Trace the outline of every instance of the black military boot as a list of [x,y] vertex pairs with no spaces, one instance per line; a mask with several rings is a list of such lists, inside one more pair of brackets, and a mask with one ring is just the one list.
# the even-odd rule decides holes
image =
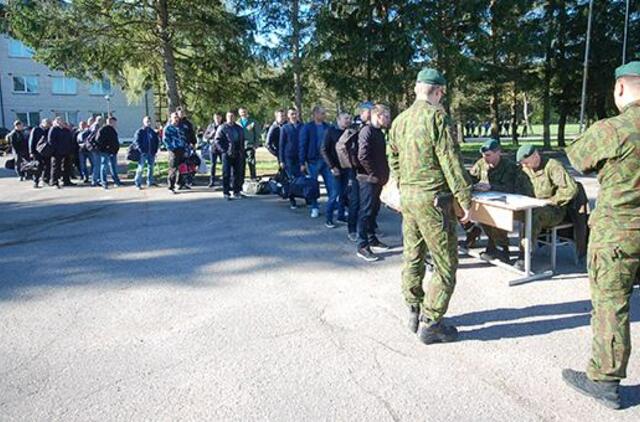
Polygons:
[[413,333],[417,333],[419,325],[420,317],[420,308],[419,304],[409,305],[408,327]]
[[472,223],[468,223],[463,226],[466,233],[466,238],[463,244],[466,248],[470,249],[475,247],[477,245],[477,241],[481,234],[482,234],[482,230],[476,225]]
[[457,341],[458,333],[457,329],[453,326],[446,325],[442,320],[437,322],[432,321],[425,317],[422,317],[418,336],[423,343],[427,345],[438,343],[444,343]]
[[567,385],[582,394],[595,399],[607,407],[613,409],[620,409],[621,405],[618,388],[619,386],[619,381],[591,381],[584,372],[565,369],[562,372],[563,379]]

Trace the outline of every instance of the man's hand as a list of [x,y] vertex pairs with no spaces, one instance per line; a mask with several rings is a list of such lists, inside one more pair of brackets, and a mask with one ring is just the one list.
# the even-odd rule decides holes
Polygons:
[[331,169],[331,172],[333,176],[338,177],[340,176],[340,171],[339,169],[334,167],[334,168]]
[[306,167],[304,164],[300,166],[300,170],[303,174],[306,173]]
[[463,224],[464,224],[470,221],[470,211],[461,207],[461,209],[463,213],[462,217],[459,218],[459,221]]
[[486,192],[491,190],[491,185],[487,183],[478,183],[474,185],[474,190],[476,190],[482,192]]

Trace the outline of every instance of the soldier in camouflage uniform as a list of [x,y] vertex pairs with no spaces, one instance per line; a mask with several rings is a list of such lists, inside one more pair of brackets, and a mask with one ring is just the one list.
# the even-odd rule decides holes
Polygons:
[[[442,322],[456,283],[457,257],[456,217],[453,206],[454,198],[460,204],[464,214],[460,221],[467,222],[471,203],[471,184],[450,131],[451,124],[440,103],[444,94],[446,80],[437,70],[423,69],[418,75],[415,90],[417,97],[413,105],[396,118],[389,133],[389,163],[400,189],[403,220],[404,264],[402,274],[403,293],[410,310],[409,326],[414,333],[420,328],[419,337],[425,344],[453,341],[457,338],[457,329]],[[428,251],[432,254],[435,269],[427,288],[423,290],[422,283],[425,274],[425,257]]]
[[[577,194],[578,190],[576,182],[559,161],[549,158],[543,158],[532,144],[525,144],[520,147],[517,153],[517,161],[522,164],[522,172],[528,177],[520,177],[518,184],[518,190],[524,194],[549,201],[550,205],[533,210],[532,231],[532,238],[535,243],[542,230],[551,228],[562,223],[567,214],[568,205]],[[515,265],[519,270],[524,270],[523,245],[526,240],[522,240],[519,258]]]
[[[516,189],[516,180],[521,172],[518,166],[513,162],[507,158],[501,156],[501,148],[498,140],[492,139],[484,143],[480,150],[482,157],[474,164],[470,170],[470,174],[474,183],[474,190],[483,192],[490,191],[495,191],[509,193],[514,193]],[[480,225],[490,240],[485,252],[481,253],[481,258],[488,260],[499,259],[505,263],[509,263],[509,247],[508,232],[485,224]]]
[[633,285],[640,275],[640,61],[634,61],[616,69],[616,82],[614,90],[615,103],[620,112],[618,116],[596,122],[565,151],[575,169],[585,173],[597,172],[600,188],[596,208],[590,219],[591,235],[589,240],[588,263],[591,297],[593,307],[591,323],[593,336],[592,343],[592,354],[586,373],[565,369],[562,376],[568,384],[582,393],[597,399],[607,406],[616,409],[620,407],[618,388],[620,380],[626,377],[626,371],[631,349],[629,311]]

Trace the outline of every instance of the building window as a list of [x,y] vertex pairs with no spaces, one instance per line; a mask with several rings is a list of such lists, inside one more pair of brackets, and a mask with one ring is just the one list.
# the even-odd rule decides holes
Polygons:
[[13,92],[18,93],[38,93],[38,78],[35,76],[13,76]]
[[[108,117],[109,113],[105,111],[104,112],[94,111],[89,113],[93,118],[100,116],[106,119]],[[113,112],[112,113],[113,115]]]
[[33,55],[33,50],[32,50],[19,41],[14,39],[9,39],[9,57],[20,58],[31,58]]
[[62,117],[64,121],[72,125],[76,126],[78,123],[78,115],[79,115],[78,111],[54,111],[53,113],[55,117]]
[[89,91],[91,95],[106,95],[111,94],[111,82],[107,79],[102,79],[104,80],[94,81],[91,85]]
[[40,112],[26,112],[22,113],[18,112],[16,114],[16,119],[21,121],[25,126],[30,127],[34,127],[38,125],[40,121]]
[[77,94],[77,81],[75,78],[59,77],[52,77],[52,93],[55,94],[69,95],[73,95]]

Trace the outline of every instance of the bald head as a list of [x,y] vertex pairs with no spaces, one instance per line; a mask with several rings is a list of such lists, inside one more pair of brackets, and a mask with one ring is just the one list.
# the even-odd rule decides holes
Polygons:
[[640,76],[624,76],[617,79],[614,90],[614,97],[615,103],[618,109],[621,110],[629,104],[635,102],[640,101]]

